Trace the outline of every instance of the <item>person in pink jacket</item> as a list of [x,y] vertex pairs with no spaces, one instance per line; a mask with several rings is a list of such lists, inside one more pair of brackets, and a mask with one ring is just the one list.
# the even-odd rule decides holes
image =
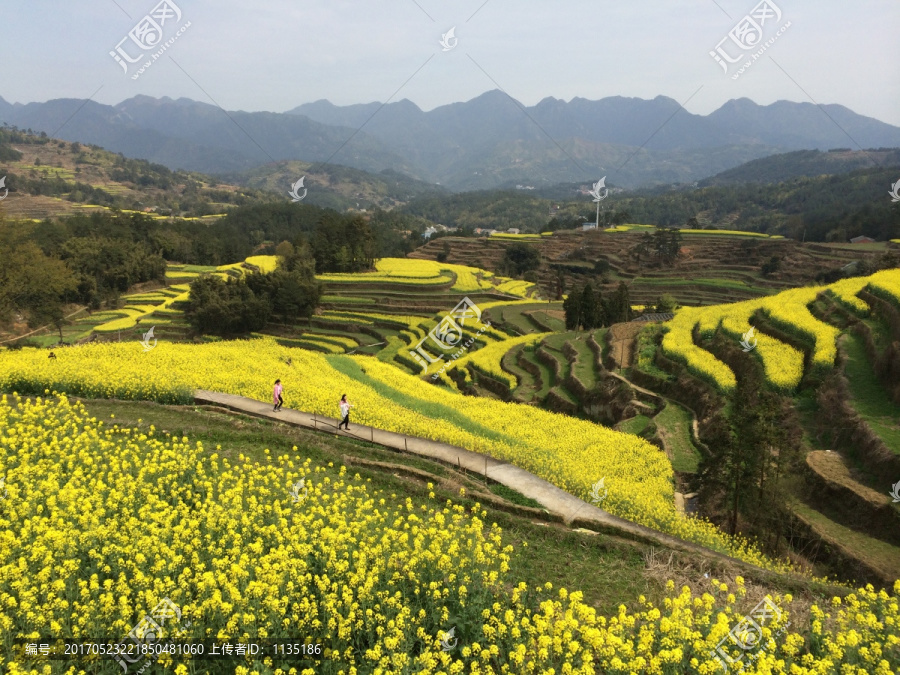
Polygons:
[[282,395],[283,387],[279,378],[274,383],[273,397],[274,407],[273,412],[276,412],[280,410],[283,404],[283,399]]

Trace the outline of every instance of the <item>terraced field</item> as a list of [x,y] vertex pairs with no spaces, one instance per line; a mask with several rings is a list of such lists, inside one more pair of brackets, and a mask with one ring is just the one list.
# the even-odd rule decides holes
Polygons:
[[[604,367],[602,355],[607,346],[608,329],[594,331],[532,332],[494,344],[489,348],[459,360],[447,381],[455,380],[461,389],[472,388],[476,393],[496,395],[506,399],[536,405],[571,415],[598,419],[599,412],[595,404],[589,402],[593,390],[605,383],[609,384],[611,375]],[[505,315],[521,321],[532,311],[528,305],[490,309],[495,314],[501,308]],[[635,408],[643,409],[653,407],[644,402],[641,394],[634,392],[634,397],[628,396],[628,402]]]
[[[868,306],[855,295],[866,289],[874,289],[890,298],[900,298],[900,270],[887,270],[871,276],[852,279],[852,286],[842,282],[828,286],[794,289],[769,298],[706,308],[687,308],[680,310],[670,325],[662,343],[663,352],[669,357],[684,363],[693,373],[723,391],[731,391],[735,385],[735,376],[729,367],[695,342],[693,332],[698,329],[702,337],[708,338],[720,331],[733,340],[740,341],[747,334],[747,343],[761,361],[769,384],[780,390],[790,392],[798,386],[805,374],[821,374],[833,368],[836,356],[836,341],[839,329],[814,317],[808,308],[820,294],[826,293],[855,298],[857,311],[868,311]],[[809,354],[805,359],[800,350],[779,338],[783,332],[805,346]],[[767,328],[751,335],[752,322],[764,321]]]
[[[422,349],[435,359],[445,354],[426,336],[466,296],[478,307],[499,306],[498,313],[507,305],[523,303],[541,311],[533,326],[550,325],[552,330],[562,324],[560,319],[549,315],[558,310],[559,302],[551,307],[528,300],[536,291],[534,284],[503,278],[481,269],[407,259],[385,259],[378,262],[375,272],[358,275],[320,275],[325,291],[319,313],[310,319],[289,325],[271,327],[267,332],[284,345],[329,353],[355,353],[373,355],[410,373],[420,373],[420,367],[409,353],[424,338]],[[236,277],[254,271],[268,272],[276,268],[275,256],[254,256],[242,262],[215,267],[169,264],[166,275],[167,286],[123,297],[119,309],[90,313],[83,311],[72,316],[70,324],[64,327],[64,340],[68,343],[92,340],[139,340],[152,326],[156,340],[185,341],[196,339],[183,314],[190,282],[203,274],[214,274],[223,278]],[[518,335],[494,327],[473,331],[471,318],[468,326],[463,326],[465,339],[473,338],[470,350]],[[31,343],[49,347],[58,341],[58,335],[45,334],[31,339]],[[430,372],[437,371],[445,360],[436,361]]]
[[[657,382],[662,390],[674,387],[677,362],[696,377],[722,392],[729,392],[737,380],[732,369],[718,357],[723,344],[712,339],[716,335],[733,345],[730,349],[737,354],[742,339],[751,347],[743,358],[755,364],[770,387],[788,397],[800,414],[800,426],[808,464],[806,476],[785,478],[791,520],[784,526],[795,551],[809,560],[828,565],[842,576],[883,583],[897,575],[900,549],[895,533],[900,511],[888,496],[900,473],[900,401],[892,401],[896,379],[885,370],[896,357],[896,346],[900,336],[900,270],[894,269],[821,287],[791,290],[771,298],[708,308],[686,308],[665,326],[659,355],[669,358],[655,359],[653,328],[638,340],[637,370],[642,382]],[[753,337],[744,337],[751,325],[755,327]],[[673,456],[673,466],[683,465]]]
[[[653,362],[655,344],[643,342],[642,324],[625,324],[592,332],[566,331],[561,303],[535,300],[535,286],[498,277],[484,270],[413,259],[382,261],[375,273],[360,275],[324,275],[325,292],[321,309],[313,318],[268,331],[281,347],[316,351],[328,355],[376,356],[377,361],[330,361],[331,367],[393,401],[397,394],[383,383],[384,368],[417,376],[449,390],[540,407],[575,418],[600,422],[652,442],[671,470],[676,491],[691,483],[705,451],[697,436],[695,413],[682,401],[641,386],[631,379],[633,370],[669,379],[669,373]],[[815,303],[830,303],[847,317],[870,322],[874,301],[900,305],[900,271],[892,271],[821,287],[796,289],[727,305],[683,309],[665,326],[660,353],[687,365],[689,371],[727,394],[735,374],[707,348],[707,339],[716,334],[737,342],[753,325],[756,345],[747,358],[757,360],[771,386],[789,395],[810,376],[823,377],[834,367],[838,336],[847,326],[820,319]],[[171,265],[167,275],[170,286],[125,296],[122,309],[74,318],[72,335],[99,336],[102,341],[135,340],[153,326],[157,340],[182,342],[193,338],[182,314],[188,282],[205,272],[230,277],[274,267],[274,258],[259,257],[217,268]],[[894,449],[896,428],[879,392],[873,393],[869,377],[864,387],[854,389],[853,409],[868,420],[875,436]],[[812,540],[822,542],[822,521],[830,516],[798,496],[807,517],[797,511]],[[857,341],[844,337],[850,368],[861,368],[869,361]],[[866,574],[888,569],[878,557],[888,550],[880,543],[869,547],[875,557]],[[433,408],[439,420],[457,419],[459,429],[471,427],[442,406]],[[447,316],[454,316],[462,332],[444,331]],[[736,281],[722,284],[734,290],[745,286]],[[460,303],[467,297],[478,309]],[[857,528],[859,537],[867,537],[865,528]],[[815,529],[809,518],[819,518]]]
[[[549,298],[557,287],[557,276],[561,274],[568,289],[582,284],[590,278],[596,285],[599,277],[603,282],[600,286],[602,293],[612,292],[621,280],[628,283],[632,301],[638,304],[651,304],[663,292],[671,293],[683,305],[708,305],[757,298],[795,287],[813,284],[817,274],[824,270],[837,269],[857,260],[871,260],[886,249],[882,243],[874,248],[801,243],[791,240],[728,231],[682,230],[683,244],[680,257],[673,266],[660,268],[650,259],[640,258],[634,253],[642,235],[656,229],[648,226],[630,225],[604,231],[559,231],[546,236],[528,238],[526,242],[540,251],[544,262],[538,272],[538,283]],[[476,239],[448,237],[429,243],[412,253],[410,257],[433,260],[449,245],[448,262],[498,270],[506,248],[516,239],[494,237]],[[780,269],[769,277],[763,275],[759,268],[773,257],[781,259]]]

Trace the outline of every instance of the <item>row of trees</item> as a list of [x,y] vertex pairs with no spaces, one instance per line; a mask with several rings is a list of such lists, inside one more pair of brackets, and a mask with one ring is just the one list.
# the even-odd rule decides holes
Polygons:
[[658,229],[652,233],[647,232],[641,236],[637,244],[631,249],[630,254],[639,264],[643,261],[653,260],[670,265],[674,263],[679,255],[682,244],[682,236],[678,229],[669,228],[667,229]]
[[574,291],[567,296],[563,303],[567,330],[589,330],[631,320],[632,314],[628,288],[625,283],[621,282],[614,293],[608,298],[603,298],[600,290],[595,290],[592,282],[587,282],[580,292]]
[[102,301],[116,298],[134,285],[151,281],[165,281],[166,261],[142,242],[131,242],[101,237],[76,237],[67,241],[55,252],[77,278],[76,291],[63,298],[68,302],[75,302],[88,305],[95,309],[100,307]]
[[105,301],[113,301],[135,284],[164,280],[167,262],[142,243],[102,237],[72,237],[60,243],[42,247],[29,236],[32,232],[0,219],[0,325],[23,318],[31,328],[53,323],[60,332],[64,321],[64,307],[68,304],[84,304],[96,309]]
[[155,257],[154,266],[162,259],[190,264],[217,265],[238,261],[254,254],[274,252],[274,245],[265,242],[288,241],[297,246],[308,245],[319,272],[354,272],[371,269],[375,259],[387,255],[402,255],[413,247],[413,242],[395,229],[407,225],[405,218],[392,219],[385,214],[378,214],[375,227],[364,216],[343,214],[309,205],[273,204],[237,208],[212,226],[207,223],[183,220],[166,221],[135,213],[97,213],[45,220],[37,224],[21,224],[27,239],[35,242],[46,254],[67,258],[66,248],[74,239],[90,239],[103,243],[94,245],[124,251],[138,248],[139,255]]
[[287,241],[278,246],[279,260],[277,270],[268,274],[254,273],[244,277],[225,280],[213,275],[203,275],[192,283],[186,317],[196,332],[226,336],[238,335],[260,330],[273,323],[292,325],[300,318],[312,316],[321,298],[322,286],[315,280],[315,262],[307,246],[296,248]]
[[742,531],[759,537],[771,552],[777,553],[784,524],[783,508],[789,496],[782,478],[796,471],[802,460],[801,448],[802,434],[796,411],[789,400],[770,390],[763,381],[760,369],[752,360],[738,357],[739,351],[729,345],[728,363],[737,374],[737,385],[732,395],[729,415],[718,414],[709,423],[703,436],[710,451],[700,463],[700,499],[706,513],[731,534]]

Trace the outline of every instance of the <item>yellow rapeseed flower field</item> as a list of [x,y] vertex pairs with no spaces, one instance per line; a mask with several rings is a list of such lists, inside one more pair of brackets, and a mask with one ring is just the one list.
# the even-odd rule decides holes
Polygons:
[[[24,349],[4,354],[0,362],[0,390],[37,394],[49,389],[85,397],[184,403],[191,402],[193,389],[208,389],[268,401],[275,378],[284,381],[286,406],[335,417],[340,394],[352,394],[355,421],[400,433],[442,441],[510,461],[587,500],[593,483],[604,477],[610,493],[603,507],[613,514],[773,569],[784,569],[784,565],[767,559],[743,539],[728,537],[708,522],[681,516],[675,511],[672,467],[662,451],[642,439],[588,422],[528,406],[469,397],[435,386],[371,357],[331,357],[305,350],[282,347],[273,339],[224,341],[201,345],[159,342],[157,347],[146,353],[137,342],[93,344],[59,351],[58,358],[50,361],[43,350]],[[361,374],[352,376],[337,366],[346,358],[373,378],[370,385]],[[421,402],[441,404],[440,415],[423,414]]]
[[[893,674],[900,665],[900,581],[891,593],[868,588],[815,605],[798,621],[791,594],[766,596],[772,612],[757,631],[741,620],[754,612],[741,576],[730,585],[711,578],[707,591],[697,595],[668,581],[666,600],[658,607],[642,598],[612,616],[599,615],[577,591],[516,583],[514,550],[496,524],[488,526],[480,509],[377,492],[344,468],[316,467],[296,453],[280,455],[263,464],[182,438],[161,437],[153,430],[122,428],[92,419],[80,405],[53,398],[29,400],[5,396],[0,399],[0,475],[6,480],[0,510],[0,670],[10,675],[122,673],[115,660],[89,657],[57,662],[26,655],[13,642],[44,637],[121,639],[165,597],[179,610],[180,640],[268,640],[305,638],[322,646],[322,654],[301,663],[279,657],[197,660],[184,656],[163,656],[150,672],[262,675],[441,674],[605,674],[716,673],[719,658],[735,659],[748,675]],[[741,650],[738,639],[757,646]]]
[[[492,343],[478,350],[468,353],[454,362],[452,366],[464,372],[467,381],[472,380],[466,367],[470,365],[493,378],[506,384],[511,390],[518,386],[517,378],[512,374],[505,371],[501,365],[501,360],[506,353],[520,344],[536,344],[552,333],[541,333],[514,337]],[[453,384],[446,373],[441,376],[448,384]]]
[[900,269],[884,270],[876,274],[869,278],[869,290],[873,293],[888,300],[897,306],[900,306]]
[[[730,368],[704,349],[695,345],[693,335],[695,327],[703,337],[710,337],[718,330],[739,341],[751,328],[750,318],[758,311],[777,328],[793,335],[810,346],[812,367],[821,373],[833,367],[837,353],[836,340],[840,332],[837,328],[816,319],[808,308],[820,293],[827,292],[852,311],[864,315],[871,309],[856,295],[862,290],[867,289],[900,305],[900,270],[886,270],[867,277],[851,278],[826,286],[791,289],[772,296],[737,303],[679,310],[673,320],[667,324],[661,348],[666,355],[683,363],[694,373],[724,391],[732,391],[737,382]],[[803,376],[803,354],[798,350],[762,332],[755,331],[750,344],[756,344],[754,350],[761,358],[768,382],[778,389],[791,390],[799,384]]]
[[268,273],[273,272],[277,269],[278,261],[278,256],[264,255],[262,256],[253,256],[246,258],[245,262],[258,268],[263,273]]
[[323,274],[316,276],[322,282],[353,283],[384,282],[423,285],[436,285],[449,284],[456,277],[451,290],[464,293],[495,289],[493,281],[497,281],[503,292],[524,298],[535,285],[530,282],[515,281],[496,276],[491,272],[482,269],[427,260],[400,258],[385,258],[376,261],[376,272],[351,274]]
[[697,376],[713,384],[723,391],[732,391],[736,385],[736,378],[730,368],[703,349],[694,344],[693,331],[699,322],[704,319],[704,310],[700,308],[684,307],[677,311],[674,318],[664,326],[666,331],[661,343],[661,348],[664,354],[683,363]]

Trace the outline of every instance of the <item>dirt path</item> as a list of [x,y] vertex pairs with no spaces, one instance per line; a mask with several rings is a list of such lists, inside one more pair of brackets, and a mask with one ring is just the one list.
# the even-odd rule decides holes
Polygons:
[[[545,509],[571,527],[587,527],[596,531],[605,532],[653,545],[659,545],[731,563],[757,573],[762,572],[760,568],[704,547],[617,517],[564,491],[556,486],[512,464],[448,444],[386,431],[354,423],[347,436],[464,468],[473,474],[482,475],[513,489],[541,504]],[[217,406],[252,416],[337,435],[346,435],[337,429],[337,420],[286,408],[275,414],[269,404],[239,396],[209,391],[197,390],[194,395],[196,404]]]
[[661,401],[666,399],[660,394],[637,385],[618,373],[612,372],[609,375],[629,385],[633,389],[646,395],[652,397]]
[[[686,410],[689,414],[691,418],[690,435],[690,439],[693,444],[698,450],[705,446],[699,436],[699,421],[693,409],[685,404],[668,398],[658,393],[639,386],[622,375],[612,371],[610,375],[627,384],[635,390],[646,395],[651,396],[666,402],[672,405],[677,405]],[[666,446],[666,453],[671,460],[672,454],[668,446],[665,429],[660,428],[659,433],[661,438]]]
[[636,337],[647,324],[636,322],[614,324],[609,330],[609,340],[611,348],[610,353],[618,369],[630,368],[634,358]]

